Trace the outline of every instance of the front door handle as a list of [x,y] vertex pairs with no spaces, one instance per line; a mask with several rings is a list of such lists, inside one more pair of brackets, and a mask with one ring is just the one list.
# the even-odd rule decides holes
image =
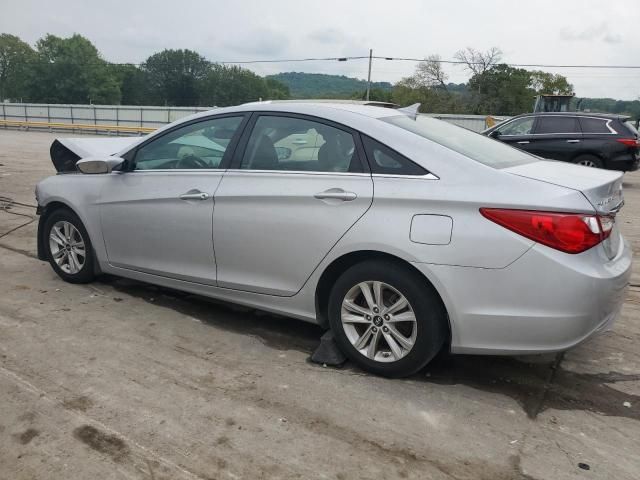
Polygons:
[[336,188],[332,189],[329,189],[325,191],[315,194],[314,198],[322,200],[331,199],[346,201],[352,201],[357,198],[357,194],[353,192],[349,192],[342,189]]
[[190,191],[179,196],[181,197],[178,197],[182,200],[205,200],[209,198],[209,194],[196,190],[194,191]]
[[522,145],[527,144],[531,143],[530,142],[525,140],[526,141],[518,141],[517,143]]
[[571,140],[566,140],[566,143],[580,143],[580,140],[578,139],[569,139]]

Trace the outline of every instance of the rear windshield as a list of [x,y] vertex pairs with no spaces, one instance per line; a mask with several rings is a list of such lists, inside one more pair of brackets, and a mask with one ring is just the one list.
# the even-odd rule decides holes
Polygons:
[[634,124],[630,121],[626,121],[624,124],[634,135],[638,136],[639,134],[639,133]]
[[498,141],[449,123],[425,116],[420,115],[415,119],[404,115],[382,118],[381,120],[411,132],[441,145],[464,155],[471,159],[488,166],[499,169],[530,163],[538,160],[537,158]]

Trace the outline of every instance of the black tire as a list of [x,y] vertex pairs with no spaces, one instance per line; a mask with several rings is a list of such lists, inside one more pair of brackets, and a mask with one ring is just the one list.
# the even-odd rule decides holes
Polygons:
[[586,155],[580,155],[573,160],[573,163],[594,168],[604,168],[603,160],[594,155],[584,154]]
[[[94,254],[90,238],[83,224],[76,214],[69,210],[65,209],[58,209],[50,214],[44,224],[43,241],[48,261],[56,273],[65,281],[71,283],[89,283],[95,278],[94,263]],[[50,238],[53,227],[60,222],[68,222],[77,230],[84,244],[84,260],[79,271],[72,273],[64,271],[54,258],[52,250]],[[76,254],[76,258],[82,259],[82,256]]]
[[[447,337],[448,321],[445,308],[437,292],[419,273],[392,261],[377,260],[363,262],[352,266],[341,275],[333,286],[329,299],[328,312],[330,325],[337,343],[347,357],[362,368],[372,373],[387,377],[395,378],[409,376],[424,367],[441,349]],[[416,334],[413,346],[400,360],[383,362],[369,358],[356,349],[348,337],[341,319],[342,305],[346,295],[358,284],[366,281],[377,281],[385,283],[404,296],[408,301],[414,313]],[[358,325],[358,328],[368,328],[368,324]]]

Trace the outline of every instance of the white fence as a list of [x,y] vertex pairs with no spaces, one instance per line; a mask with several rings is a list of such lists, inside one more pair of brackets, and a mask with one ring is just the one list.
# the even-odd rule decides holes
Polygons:
[[[166,107],[144,106],[94,105],[47,104],[12,103],[0,103],[0,126],[7,128],[64,129],[83,130],[98,133],[130,134],[137,131],[143,133],[197,112],[209,110],[213,107]],[[429,115],[477,132],[481,131],[486,128],[486,115],[431,114]],[[101,128],[105,126],[114,126],[120,128],[110,129]],[[90,128],[95,125],[99,128]],[[122,132],[127,129],[131,130]]]

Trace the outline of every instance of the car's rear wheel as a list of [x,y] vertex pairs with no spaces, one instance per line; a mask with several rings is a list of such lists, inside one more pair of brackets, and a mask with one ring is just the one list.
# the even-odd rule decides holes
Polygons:
[[355,265],[343,273],[335,283],[329,299],[329,318],[331,327],[338,344],[346,355],[357,364],[370,372],[390,377],[400,377],[410,375],[426,365],[440,350],[446,338],[447,328],[446,312],[438,295],[419,274],[394,262],[384,261],[370,261]]
[[86,230],[79,218],[71,211],[60,209],[50,214],[45,223],[45,244],[49,262],[56,273],[64,280],[71,283],[87,283],[94,279],[95,275],[94,271],[92,246]]
[[601,159],[593,155],[581,155],[574,159],[574,163],[580,165],[595,168],[603,168],[603,163]]

